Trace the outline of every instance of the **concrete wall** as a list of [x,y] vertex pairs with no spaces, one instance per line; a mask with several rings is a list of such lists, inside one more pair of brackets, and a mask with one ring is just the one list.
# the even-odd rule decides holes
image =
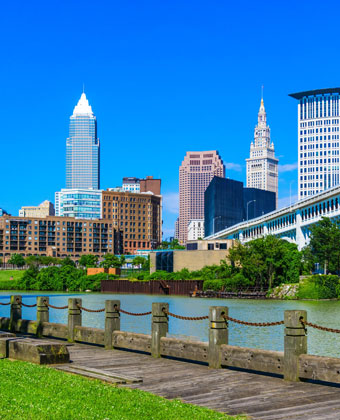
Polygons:
[[174,271],[179,271],[184,268],[186,268],[190,271],[202,269],[205,265],[211,265],[215,264],[219,265],[221,259],[226,259],[229,253],[228,250],[198,250],[194,251],[174,251]]
[[[174,262],[173,267],[173,271],[179,271],[185,268],[191,271],[196,270],[201,270],[204,266],[216,264],[219,265],[221,260],[227,258],[230,250],[192,250],[188,251],[184,250],[174,250],[173,253]],[[150,252],[150,273],[156,272],[156,252]]]

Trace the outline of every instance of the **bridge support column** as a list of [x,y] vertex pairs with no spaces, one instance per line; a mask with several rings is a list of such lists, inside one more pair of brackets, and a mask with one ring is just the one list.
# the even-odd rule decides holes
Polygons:
[[161,357],[161,338],[166,336],[166,334],[168,331],[168,316],[164,312],[164,310],[169,311],[169,303],[162,303],[156,302],[158,303],[152,303],[152,327],[151,332],[152,336],[151,341],[151,355],[154,357]]
[[45,305],[49,303],[49,297],[43,296],[38,296],[37,299],[37,336],[40,337],[42,336],[43,324],[45,322],[49,322],[49,309],[47,305]]
[[22,296],[20,295],[11,295],[10,300],[11,303],[10,308],[10,321],[9,328],[11,332],[15,332],[16,330],[16,324],[18,320],[22,318],[22,308],[21,304],[22,300]]
[[73,298],[69,298],[68,301],[68,341],[70,342],[74,342],[75,332],[75,327],[77,326],[81,326],[82,324],[82,317],[81,310],[79,306],[82,306],[82,301],[81,299]]
[[112,337],[113,331],[120,331],[120,316],[119,312],[120,306],[120,300],[105,300],[105,326],[104,341],[105,349],[113,349],[112,341]]
[[286,310],[284,313],[285,330],[284,347],[284,379],[290,381],[299,381],[299,355],[307,353],[307,339],[306,332],[301,320],[307,321],[307,312],[303,310]]
[[208,357],[209,367],[214,369],[221,368],[221,355],[220,346],[223,344],[228,344],[228,325],[226,320],[222,315],[228,316],[228,307],[220,306],[209,307],[209,321],[210,325],[209,332],[209,340]]

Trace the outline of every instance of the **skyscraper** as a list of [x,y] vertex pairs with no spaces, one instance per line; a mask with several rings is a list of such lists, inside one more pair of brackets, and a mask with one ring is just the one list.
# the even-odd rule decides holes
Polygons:
[[278,199],[278,160],[275,156],[274,144],[270,138],[270,128],[267,124],[267,117],[264,105],[263,99],[262,97],[260,108],[258,114],[258,123],[254,131],[254,142],[251,143],[250,150],[250,158],[246,159],[247,165],[247,187],[260,189],[275,192],[276,194],[276,204]]
[[179,169],[179,242],[185,244],[187,240],[188,230],[188,224],[191,219],[204,219],[204,193],[210,182],[214,176],[225,177],[225,167],[221,158],[216,150],[212,151],[194,152],[187,152]]
[[97,137],[97,122],[84,92],[83,92],[78,103],[75,107],[70,119],[69,137],[66,144],[66,188],[88,188],[99,189],[100,181],[99,139]]
[[296,93],[288,95],[298,100],[298,195],[299,199],[316,194],[326,189],[339,185],[339,128],[340,88],[329,88]]

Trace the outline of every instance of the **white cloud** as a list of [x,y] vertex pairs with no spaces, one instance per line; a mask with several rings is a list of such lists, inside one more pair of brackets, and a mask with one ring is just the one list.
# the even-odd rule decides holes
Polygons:
[[173,214],[177,214],[178,216],[179,210],[179,194],[176,192],[172,192],[164,194],[163,195],[163,210]]
[[225,163],[226,170],[227,169],[235,171],[240,172],[242,171],[242,166],[240,164],[229,162]]
[[279,167],[278,168],[280,173],[288,172],[296,170],[298,167],[298,163],[296,162],[297,163],[289,164],[279,165]]
[[283,197],[278,199],[278,209],[289,206],[289,205],[293,205],[294,203],[298,201],[298,195],[296,194],[286,197]]

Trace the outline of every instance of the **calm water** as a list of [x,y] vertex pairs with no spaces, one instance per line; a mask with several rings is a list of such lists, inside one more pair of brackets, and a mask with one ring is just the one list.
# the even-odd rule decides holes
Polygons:
[[[299,309],[307,309],[309,321],[326,327],[340,328],[340,301],[271,301],[220,299],[197,299],[186,297],[176,297],[152,295],[98,294],[93,293],[88,294],[17,293],[23,295],[23,303],[32,304],[36,302],[36,296],[43,295],[50,295],[50,303],[57,306],[67,305],[67,297],[81,297],[83,306],[92,309],[98,309],[103,308],[106,299],[120,299],[122,309],[133,312],[144,312],[151,311],[151,302],[167,302],[171,312],[182,315],[193,316],[208,315],[209,306],[229,306],[229,316],[242,320],[256,322],[266,322],[279,321],[283,319],[284,310]],[[283,326],[267,327],[248,327],[229,322],[229,344],[239,346],[283,351]],[[316,330],[308,327],[308,353],[318,355],[340,357],[340,335]],[[204,341],[208,341],[208,321],[183,321],[171,317],[169,323],[169,335],[177,337],[188,337],[192,339]],[[135,317],[122,314],[121,319],[121,330],[143,333],[151,333],[151,316]],[[104,328],[104,313],[88,313],[83,311],[83,325],[100,328]],[[50,309],[50,322],[67,323],[67,310],[58,310]],[[23,308],[23,319],[36,319],[36,308]],[[0,306],[0,316],[9,316],[9,306]],[[0,292],[0,302],[7,302],[10,296],[9,292]]]

